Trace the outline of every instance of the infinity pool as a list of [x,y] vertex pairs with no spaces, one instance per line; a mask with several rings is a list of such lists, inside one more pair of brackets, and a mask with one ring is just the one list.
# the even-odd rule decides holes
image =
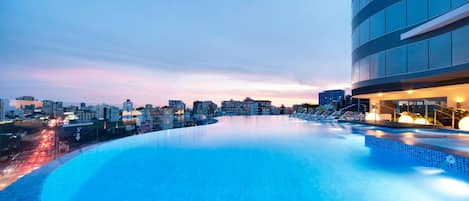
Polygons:
[[212,125],[171,130],[130,137],[103,144],[82,153],[47,174],[38,197],[44,201],[106,201],[129,200],[143,201],[147,200],[168,201],[231,201],[283,201],[287,200],[366,201],[401,200],[403,201],[469,200],[469,180],[450,175],[437,168],[424,167],[418,164],[390,154],[377,153],[364,146],[364,135],[355,132],[354,125],[308,122],[283,116],[256,116],[252,117],[221,117],[218,123]]

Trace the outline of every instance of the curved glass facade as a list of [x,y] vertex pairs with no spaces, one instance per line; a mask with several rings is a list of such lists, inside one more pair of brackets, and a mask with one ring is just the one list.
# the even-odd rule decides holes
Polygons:
[[352,0],[353,19],[352,28],[352,48],[353,52],[352,79],[355,89],[365,85],[356,83],[377,79],[383,79],[401,75],[405,75],[445,68],[450,68],[469,64],[469,19],[463,19],[436,30],[408,39],[401,39],[401,34],[465,5],[469,4],[469,0]]

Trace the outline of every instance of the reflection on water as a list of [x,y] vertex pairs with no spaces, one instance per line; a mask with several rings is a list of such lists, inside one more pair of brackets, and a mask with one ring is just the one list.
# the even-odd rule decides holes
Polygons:
[[[469,195],[463,193],[468,185],[467,181],[444,172],[431,171],[420,168],[420,164],[405,159],[399,156],[381,152],[371,151],[364,144],[363,131],[350,125],[299,121],[285,116],[264,116],[260,117],[223,117],[217,124],[205,126],[171,130],[123,139],[104,144],[75,158],[59,168],[48,177],[44,186],[41,197],[43,201],[68,200],[256,200],[361,200],[365,201],[396,200],[469,200]],[[446,186],[435,189],[439,185]]]

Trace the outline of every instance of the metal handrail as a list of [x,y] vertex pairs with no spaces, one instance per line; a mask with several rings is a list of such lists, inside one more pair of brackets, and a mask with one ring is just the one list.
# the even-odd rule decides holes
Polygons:
[[346,109],[352,108],[353,107],[357,105],[355,104],[351,104],[353,105],[350,105],[346,107],[342,108],[339,110],[337,111],[341,112]]
[[449,110],[453,112],[450,114],[443,111],[442,110],[434,109],[434,125],[436,125],[436,121],[437,113],[438,112],[442,114],[444,114],[452,118],[452,128],[455,128],[455,121],[456,119],[460,120],[460,118],[458,118],[455,116],[455,112],[457,112],[453,110]]
[[[425,106],[426,105],[430,105],[437,106],[441,109],[440,110],[436,109],[434,109],[434,125],[436,125],[436,121],[437,113],[438,112],[442,114],[446,115],[452,118],[452,128],[455,128],[455,121],[456,119],[460,120],[460,118],[457,118],[455,115],[455,114],[457,111],[451,108],[445,107],[441,105],[432,103],[431,101],[424,99]],[[451,114],[448,113],[443,111],[443,109],[445,109],[451,111]],[[426,104],[429,103],[431,104]]]

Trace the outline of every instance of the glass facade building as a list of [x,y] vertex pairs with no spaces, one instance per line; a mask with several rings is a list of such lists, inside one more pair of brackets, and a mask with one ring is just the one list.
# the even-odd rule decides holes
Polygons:
[[[355,97],[373,99],[379,102],[385,99],[387,92],[393,95],[388,99],[411,99],[444,98],[443,102],[449,106],[469,108],[469,6],[469,0],[352,0],[352,93]],[[442,87],[453,87],[455,91],[447,91]],[[416,93],[403,93],[411,90],[419,93],[422,88],[422,94]]]

